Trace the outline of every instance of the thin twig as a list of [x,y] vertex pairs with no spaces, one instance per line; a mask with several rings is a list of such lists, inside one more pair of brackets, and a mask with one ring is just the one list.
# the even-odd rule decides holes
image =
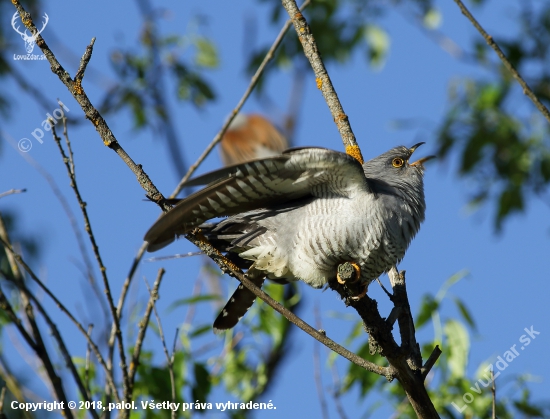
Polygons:
[[[117,315],[120,319],[122,312],[124,302],[132,280],[142,258],[145,252],[147,247],[147,243],[143,242],[135,257],[130,268],[130,270],[124,281],[119,298],[117,305]],[[112,361],[114,352],[114,346],[116,334],[116,326],[113,324],[112,326],[108,343],[108,354],[107,358],[108,362],[108,365],[112,365]]]
[[393,296],[385,287],[382,283],[378,277],[376,280],[388,297],[391,300]]
[[[0,353],[0,375],[5,383],[6,387],[13,397],[13,398],[19,402],[25,402],[26,394],[28,390],[24,388],[23,384],[18,381],[18,380],[11,371],[9,366],[2,353]],[[23,417],[27,419],[35,419],[30,412],[23,410],[21,412]]]
[[[19,288],[21,301],[24,312],[32,333],[32,338],[15,314],[3,292],[0,289],[0,305],[8,314],[18,329],[20,333],[41,361],[47,376],[57,399],[61,402],[67,403],[68,402],[62,382],[57,373],[51,358],[42,337],[42,334],[36,320],[33,306],[31,302],[31,294],[26,288],[21,272],[16,264],[17,259],[14,254],[6,251],[7,258],[11,268],[13,276],[12,282]],[[2,218],[0,215],[0,240],[7,249],[12,247],[8,233]],[[73,418],[72,411],[67,407],[64,411],[65,416],[69,419]],[[62,338],[56,335],[56,339],[59,337],[58,343],[63,344]]]
[[98,360],[104,369],[111,389],[114,392],[117,402],[121,401],[118,395],[111,370],[107,366],[96,344],[90,338],[82,325],[74,316],[36,275],[20,255],[14,250],[10,244],[6,242],[0,237],[0,242],[8,252],[8,254],[11,254],[17,262],[53,301],[64,314],[68,316],[71,321],[75,324],[78,329],[86,338]]
[[[176,400],[176,394],[175,377],[173,369],[173,367],[175,360],[176,348],[179,331],[179,328],[176,328],[174,336],[174,339],[172,349],[172,353],[170,357],[169,366],[170,370],[171,388],[172,394],[171,394],[173,402],[177,401]],[[175,419],[177,416],[175,411],[173,411],[173,419]]]
[[[84,384],[89,398],[90,396],[90,375],[89,377],[90,366],[91,348],[89,343],[87,341],[86,348],[85,368],[84,377]],[[91,339],[91,335],[93,328],[93,324],[90,323],[88,326],[88,330],[87,333],[90,339]]]
[[331,80],[325,67],[310,28],[305,18],[298,8],[295,0],[282,0],[282,3],[293,23],[297,34],[304,50],[304,54],[309,61],[315,74],[317,87],[322,93],[328,106],[342,139],[347,153],[355,158],[362,164],[364,160],[352,130],[348,117],[345,113],[332,84]]
[[63,135],[64,137],[68,152],[68,156],[70,171],[76,177],[74,158],[74,156],[71,145],[71,142],[68,135],[68,126],[67,122],[68,120],[66,115],[64,111],[64,106],[62,102],[58,99],[58,103],[62,112]]
[[421,369],[423,378],[425,379],[428,374],[439,358],[442,353],[442,352],[438,345],[436,345],[427,361]]
[[[202,162],[209,154],[212,150],[221,140],[233,120],[240,111],[242,107],[250,95],[264,71],[267,65],[273,57],[275,51],[279,46],[292,22],[289,20],[283,26],[274,42],[268,51],[260,65],[253,76],[245,92],[218,133],[199,157],[196,162],[191,165],[187,173],[182,179],[171,196],[169,198],[175,198],[181,190],[186,182]],[[308,6],[311,0],[306,0],[301,7],[301,11]]]
[[67,367],[70,371],[83,399],[88,402],[89,408],[88,410],[93,418],[98,419],[100,418],[94,409],[94,404],[93,404],[88,391],[77,371],[76,367],[62,337],[61,336],[57,327],[40,302],[28,289],[23,283],[18,283],[17,285],[27,296],[34,304],[46,321],[64,359]]
[[0,193],[0,198],[2,198],[9,195],[23,193],[27,191],[26,189],[13,189]]
[[87,47],[80,61],[79,67],[75,75],[75,83],[81,84],[85,72],[88,64],[92,56],[93,51],[93,47],[97,38],[93,37],[90,44]]
[[[164,352],[167,362],[169,374],[171,385],[171,402],[174,403],[176,398],[175,385],[175,378],[173,368],[173,363],[174,357],[169,354],[166,343],[162,326],[161,320],[157,310],[155,302],[159,295],[152,292],[145,278],[144,279],[147,289],[153,302],[153,310],[157,323],[159,330],[159,334]],[[177,415],[176,410],[172,410],[171,415],[172,419],[176,419]],[[177,338],[177,329],[176,331],[175,339]],[[174,346],[175,348],[176,339],[174,341]]]
[[550,113],[546,106],[541,102],[511,63],[507,58],[496,42],[494,40],[483,28],[465,6],[461,0],[454,0],[462,12],[478,31],[482,36],[490,47],[494,50],[504,65],[510,72],[523,89],[523,93],[528,96],[545,118],[550,124]]
[[338,372],[337,365],[333,361],[331,369],[332,370],[333,386],[332,395],[335,403],[336,409],[341,419],[347,419],[347,415],[341,402],[341,381]]
[[[86,231],[102,277],[104,287],[104,291],[115,327],[120,359],[123,378],[124,393],[127,398],[127,390],[129,385],[125,349],[120,324],[120,320],[112,297],[110,285],[100,252],[99,247],[97,244],[85,203],[80,193],[74,171],[74,166],[71,167],[70,161],[61,145],[61,140],[57,135],[54,127],[52,124],[52,134],[65,164],[69,177],[71,181],[70,185],[73,190],[82,213]],[[81,64],[81,68],[85,68],[85,64]]]
[[[69,203],[61,191],[55,180],[48,171],[35,160],[31,157],[30,153],[21,153],[21,155],[27,162],[29,164],[36,169],[39,174],[43,177],[50,187],[55,197],[59,202],[65,213],[75,236],[79,250],[86,267],[88,279],[92,286],[92,288],[96,293],[94,286],[96,282],[93,276],[93,270],[87,254],[82,235],[74,214]],[[13,138],[5,133],[5,138],[10,142],[14,142]],[[103,310],[107,316],[109,311],[105,311],[106,307]],[[51,123],[52,129],[56,128]],[[98,295],[102,295],[101,291]]]
[[17,316],[11,305],[5,295],[2,289],[0,287],[0,309],[2,309],[3,313],[8,317],[11,322],[17,329],[19,333],[32,350],[36,352],[37,346],[34,340],[25,328],[22,321]]
[[165,272],[164,268],[160,268],[158,272],[157,277],[153,285],[153,291],[149,290],[149,299],[142,319],[139,324],[140,325],[130,365],[129,378],[129,397],[132,394],[136,372],[139,365],[139,359],[147,328],[148,328],[150,316],[154,308],[155,302],[158,297],[158,290],[163,276]]
[[[47,175],[51,180],[50,185],[54,190],[55,194],[60,201],[66,213],[77,242],[78,247],[82,257],[83,262],[86,267],[86,275],[92,289],[102,309],[104,316],[108,319],[109,312],[107,307],[103,298],[103,294],[99,288],[95,277],[93,267],[86,248],[84,238],[79,227],[74,214],[70,206],[64,196],[59,189],[53,178],[48,173]],[[65,165],[69,174],[70,184],[73,189],[76,188],[76,177],[74,161],[71,145],[68,135],[67,128],[67,122],[62,104],[59,109],[62,111],[63,125],[63,132],[69,153],[68,158],[65,154],[60,139],[57,135],[54,121],[50,119],[50,123],[52,128],[52,136],[57,145]],[[43,169],[43,176],[45,176],[46,171]]]

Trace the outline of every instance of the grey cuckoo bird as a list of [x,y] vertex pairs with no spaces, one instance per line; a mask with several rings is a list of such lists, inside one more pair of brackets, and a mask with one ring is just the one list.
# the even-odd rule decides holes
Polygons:
[[[424,157],[411,164],[408,160],[421,143],[409,148],[402,146],[396,147],[361,165],[356,159],[344,153],[322,148],[307,148],[291,149],[278,156],[248,162],[212,172],[191,180],[186,186],[208,185],[178,203],[173,209],[161,216],[145,235],[149,252],[161,249],[178,237],[200,226],[207,238],[241,268],[256,268],[248,272],[262,273],[261,277],[255,278],[255,283],[261,287],[265,277],[280,282],[300,280],[315,288],[320,288],[336,278],[337,266],[345,261],[354,262],[358,268],[358,277],[364,287],[402,260],[425,215],[425,204],[423,184],[423,163],[434,156]],[[256,296],[241,284],[214,323],[214,329],[223,330],[233,327],[253,303]],[[209,224],[203,224],[206,220],[227,215],[225,220]]]

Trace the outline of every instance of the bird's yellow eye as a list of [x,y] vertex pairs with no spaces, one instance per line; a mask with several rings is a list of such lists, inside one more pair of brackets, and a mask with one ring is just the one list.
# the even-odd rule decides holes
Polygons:
[[404,163],[404,159],[397,157],[392,160],[392,165],[397,168],[402,167]]

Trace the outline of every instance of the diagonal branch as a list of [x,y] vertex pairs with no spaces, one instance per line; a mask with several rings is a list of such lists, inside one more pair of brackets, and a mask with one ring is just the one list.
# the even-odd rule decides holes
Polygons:
[[490,36],[478,22],[466,7],[461,0],[454,0],[460,9],[463,15],[469,20],[482,36],[490,47],[494,50],[504,65],[510,72],[512,75],[521,86],[524,94],[528,96],[545,118],[550,124],[550,113],[548,109],[538,98],[511,63],[494,40],[492,36]]
[[164,268],[160,268],[158,272],[157,277],[153,285],[153,290],[149,290],[150,297],[143,317],[139,324],[140,325],[130,365],[129,380],[130,385],[129,390],[131,396],[134,384],[135,374],[139,365],[139,359],[142,346],[149,323],[150,316],[155,306],[155,302],[158,297],[158,291],[160,284],[165,272]]
[[13,194],[17,194],[26,192],[26,189],[13,189],[0,193],[0,198],[2,198],[9,195]]
[[192,232],[185,237],[198,247],[203,252],[208,256],[226,273],[236,278],[259,298],[305,332],[335,352],[357,365],[368,371],[384,376],[391,381],[394,376],[394,371],[392,367],[383,367],[375,364],[362,358],[338,344],[326,336],[326,334],[315,329],[282,305],[276,301],[254,284],[243,274],[241,270],[228,260],[216,249],[199,233]]
[[32,301],[47,323],[54,338],[65,361],[66,366],[70,371],[84,401],[88,402],[87,405],[89,406],[88,410],[91,416],[95,419],[100,419],[97,413],[94,409],[94,405],[89,397],[89,393],[82,379],[79,375],[75,365],[66,345],[65,342],[61,336],[57,327],[38,299],[29,290],[22,281],[16,284],[20,289],[26,295],[28,299]]
[[78,329],[86,338],[98,360],[105,372],[109,385],[115,396],[117,403],[121,401],[118,395],[117,388],[115,384],[112,371],[105,362],[97,345],[95,344],[82,325],[74,316],[36,275],[24,260],[13,248],[10,244],[0,237],[0,245],[3,245],[7,252],[7,254],[13,256],[13,258],[29,275],[40,287],[54,302],[63,313],[68,316],[71,321],[75,324]]
[[[128,378],[128,371],[126,367],[126,358],[123,339],[120,324],[120,318],[115,307],[111,292],[110,285],[100,252],[87,211],[86,204],[82,198],[78,185],[74,168],[74,162],[72,158],[72,150],[69,158],[66,154],[61,144],[61,140],[57,135],[55,128],[52,123],[52,134],[65,164],[71,182],[70,185],[73,190],[82,213],[85,226],[85,230],[88,234],[89,239],[99,268],[105,289],[105,293],[116,330],[116,334],[122,367],[123,378],[125,388],[128,388],[129,383]],[[84,55],[83,60],[89,56],[91,57],[91,47],[89,47],[89,51]],[[79,71],[84,71],[86,65],[81,63]]]
[[322,93],[329,108],[341,136],[347,153],[354,157],[361,163],[363,163],[363,158],[359,147],[354,136],[348,117],[345,113],[323,62],[319,51],[309,26],[305,18],[298,8],[295,0],[282,0],[283,5],[291,19],[299,39],[303,47],[305,56],[309,61],[315,74],[317,87]]
[[[19,288],[21,301],[26,317],[31,329],[31,333],[27,332],[19,318],[15,314],[3,292],[0,289],[0,305],[6,312],[37,356],[41,361],[56,396],[59,401],[66,404],[68,400],[61,380],[57,373],[49,353],[46,347],[36,319],[33,305],[31,303],[30,293],[23,290],[25,289],[23,276],[16,262],[17,259],[13,253],[7,251],[11,246],[10,238],[2,218],[0,215],[0,242],[6,247],[6,253],[13,275],[12,282]],[[63,410],[64,415],[69,419],[73,419],[73,413],[68,407]]]

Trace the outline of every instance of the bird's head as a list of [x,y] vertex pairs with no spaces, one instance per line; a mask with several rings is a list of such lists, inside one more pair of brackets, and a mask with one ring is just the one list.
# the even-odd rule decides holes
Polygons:
[[396,147],[364,163],[363,168],[366,176],[378,192],[385,192],[401,196],[408,199],[424,201],[423,182],[424,163],[436,156],[427,156],[413,162],[409,161],[412,155],[418,147],[425,143],[419,143],[409,148],[402,146]]

